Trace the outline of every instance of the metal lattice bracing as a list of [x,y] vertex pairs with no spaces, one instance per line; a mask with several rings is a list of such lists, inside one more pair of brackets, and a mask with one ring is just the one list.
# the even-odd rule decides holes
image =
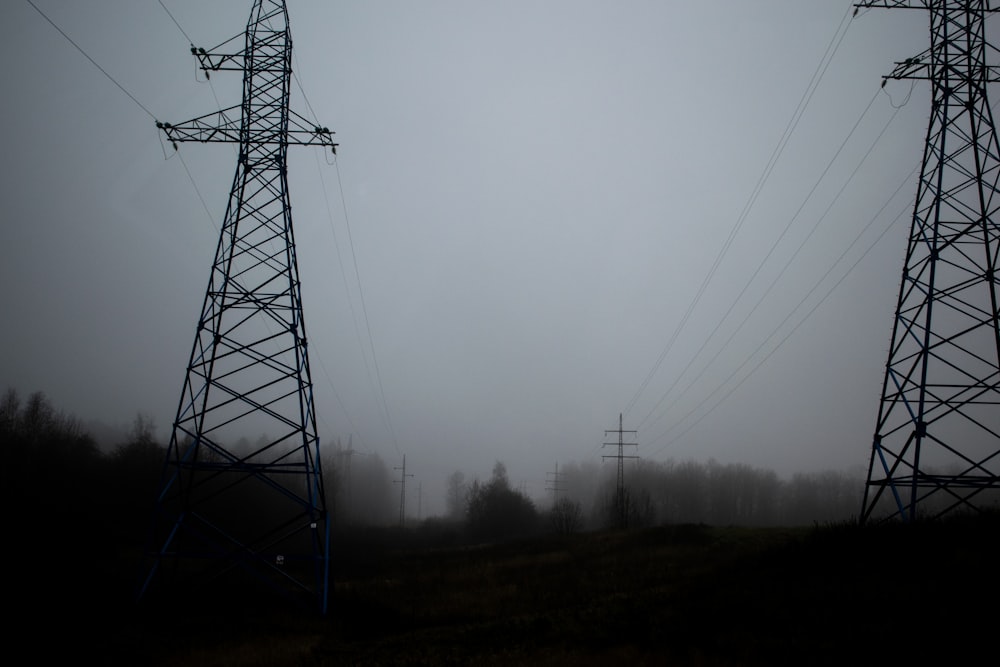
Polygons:
[[861,7],[911,7],[925,10],[929,17],[931,45],[928,51],[899,63],[888,78],[929,80],[932,105],[872,449],[860,521],[938,517],[955,512],[978,512],[996,505],[1000,492],[1000,311],[998,307],[997,263],[1000,250],[1000,192],[1000,150],[987,94],[989,85],[997,81],[997,50],[987,39],[987,17],[996,11],[986,1],[928,0],[921,2],[866,2]]
[[156,123],[172,142],[234,142],[240,147],[237,166],[176,415],[152,525],[148,565],[139,596],[153,588],[189,592],[206,592],[216,585],[242,590],[255,580],[314,603],[325,612],[328,592],[329,533],[300,285],[287,184],[287,151],[289,144],[323,145],[335,150],[330,130],[312,125],[289,111],[292,48],[285,2],[255,0],[241,50],[229,52],[226,45],[238,44],[239,36],[211,50],[191,48],[204,71],[233,70],[243,72],[243,104],[178,124]]
[[625,442],[625,434],[636,435],[636,430],[623,430],[623,417],[620,412],[619,419],[619,428],[615,430],[605,430],[605,437],[616,432],[618,436],[617,442],[604,442],[603,446],[617,447],[617,454],[611,455],[603,455],[603,459],[613,458],[617,460],[616,486],[614,501],[614,522],[616,528],[623,529],[628,528],[630,498],[624,482],[624,460],[629,459],[638,459],[638,455],[625,455],[624,450],[625,446],[638,447],[638,442]]

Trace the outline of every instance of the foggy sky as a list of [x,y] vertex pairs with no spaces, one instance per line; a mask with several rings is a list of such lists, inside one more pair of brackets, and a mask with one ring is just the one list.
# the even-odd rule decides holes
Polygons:
[[[929,105],[926,86],[892,81],[880,92],[881,75],[928,46],[925,12],[871,10],[851,21],[763,188],[756,188],[852,3],[821,0],[698,3],[580,1],[418,2],[289,2],[296,77],[292,108],[337,132],[338,162],[314,148],[291,147],[289,178],[320,434],[398,466],[406,454],[411,510],[420,483],[424,515],[443,509],[444,477],[453,470],[486,479],[496,459],[506,462],[512,482],[543,498],[547,471],[572,461],[600,460],[605,434],[624,412],[625,429],[637,429],[640,457],[748,462],[780,473],[861,466],[867,463]],[[0,383],[26,394],[39,389],[77,418],[127,425],[138,412],[153,417],[162,442],[168,439],[235,165],[235,146],[182,144],[179,155],[159,137],[152,118],[176,123],[239,102],[239,73],[198,73],[186,40],[209,49],[244,30],[251,1],[163,0],[179,27],[156,1],[34,2],[137,101],[133,101],[25,2],[5,2],[0,23],[6,167],[2,181]],[[737,224],[739,230],[682,328],[678,328]],[[802,319],[841,278],[841,283],[808,319]]]

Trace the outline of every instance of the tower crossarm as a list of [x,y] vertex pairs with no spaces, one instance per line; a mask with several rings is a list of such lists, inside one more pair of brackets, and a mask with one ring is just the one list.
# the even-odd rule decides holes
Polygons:
[[[242,130],[242,105],[235,105],[228,108],[175,124],[157,121],[156,125],[163,131],[171,142],[232,143],[240,143]],[[334,154],[338,145],[333,140],[334,132],[325,127],[318,126],[294,111],[288,110],[288,129],[284,133],[276,126],[273,131],[254,130],[253,143],[262,144],[315,145],[329,147]]]
[[[245,33],[241,33],[208,50],[191,45],[191,52],[198,60],[201,68],[207,75],[211,71],[227,70],[232,71],[245,71],[247,46],[234,51],[234,43],[244,39]],[[274,18],[280,26],[288,20],[284,16],[285,10],[282,3],[271,3],[275,5],[268,10],[257,4],[261,11],[252,15],[248,27],[248,34],[255,24],[269,24]],[[272,30],[271,40],[275,43],[289,42],[287,32],[280,30]],[[267,39],[257,41],[257,45],[266,44]]]
[[[896,80],[907,79],[932,81],[943,77],[939,69],[944,65],[938,61],[936,70],[931,46],[919,54],[897,62],[891,73],[883,76],[883,86],[891,79]],[[943,9],[944,4],[938,0],[872,0],[855,4],[855,14],[862,8],[902,8],[930,10],[938,6]],[[1000,83],[1000,66],[981,61],[977,78],[982,83]],[[994,61],[999,54],[995,46],[982,35],[978,41],[981,47],[992,53]],[[1000,7],[992,8],[989,1],[981,3],[985,6],[976,9],[986,14],[1000,13]],[[959,31],[963,29],[960,25],[956,27]]]
[[[896,62],[894,68],[890,74],[883,76],[883,87],[888,79],[897,80],[905,79],[928,80],[934,80],[931,58],[931,49],[928,48],[919,55]],[[992,65],[986,65],[982,70],[985,76],[985,83],[1000,83],[1000,66]]]
[[[869,8],[899,8],[922,9],[929,9],[937,0],[872,0],[865,2],[860,2],[855,4],[855,14],[858,9]],[[1000,11],[1000,8],[990,8],[987,2],[988,6],[983,10],[987,12],[995,12]]]
[[895,66],[891,73],[883,77],[883,83],[889,79],[930,79],[932,74],[930,63],[931,50],[929,48],[918,55],[895,63]]
[[245,67],[245,47],[235,52],[231,51],[233,42],[243,39],[244,35],[240,34],[233,37],[219,45],[208,50],[201,47],[191,46],[191,53],[198,59],[201,69],[206,72],[223,70],[234,71],[243,71]]

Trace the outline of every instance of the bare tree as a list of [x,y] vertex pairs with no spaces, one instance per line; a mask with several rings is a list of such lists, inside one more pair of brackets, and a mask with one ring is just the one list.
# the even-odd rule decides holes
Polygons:
[[550,514],[550,521],[552,529],[557,533],[562,534],[570,534],[578,532],[582,527],[582,509],[579,503],[564,497],[557,500],[554,504]]
[[459,471],[455,471],[447,478],[446,497],[446,509],[448,517],[452,519],[458,519],[462,517],[465,512],[468,492],[468,487],[465,482],[465,478],[463,473]]

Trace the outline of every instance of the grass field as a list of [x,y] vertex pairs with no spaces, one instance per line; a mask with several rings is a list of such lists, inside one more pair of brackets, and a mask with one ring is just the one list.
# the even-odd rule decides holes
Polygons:
[[860,528],[849,524],[793,529],[669,526],[622,532],[589,533],[491,545],[464,546],[447,540],[419,540],[398,531],[372,529],[340,535],[334,554],[335,583],[328,614],[321,617],[253,596],[231,604],[193,603],[175,607],[134,608],[129,597],[131,560],[92,552],[59,569],[7,570],[13,584],[28,591],[23,598],[8,598],[15,621],[7,623],[9,653],[29,656],[23,663],[157,666],[494,665],[782,665],[969,664],[992,652],[999,584],[996,569],[1000,518],[988,516],[935,523]]

